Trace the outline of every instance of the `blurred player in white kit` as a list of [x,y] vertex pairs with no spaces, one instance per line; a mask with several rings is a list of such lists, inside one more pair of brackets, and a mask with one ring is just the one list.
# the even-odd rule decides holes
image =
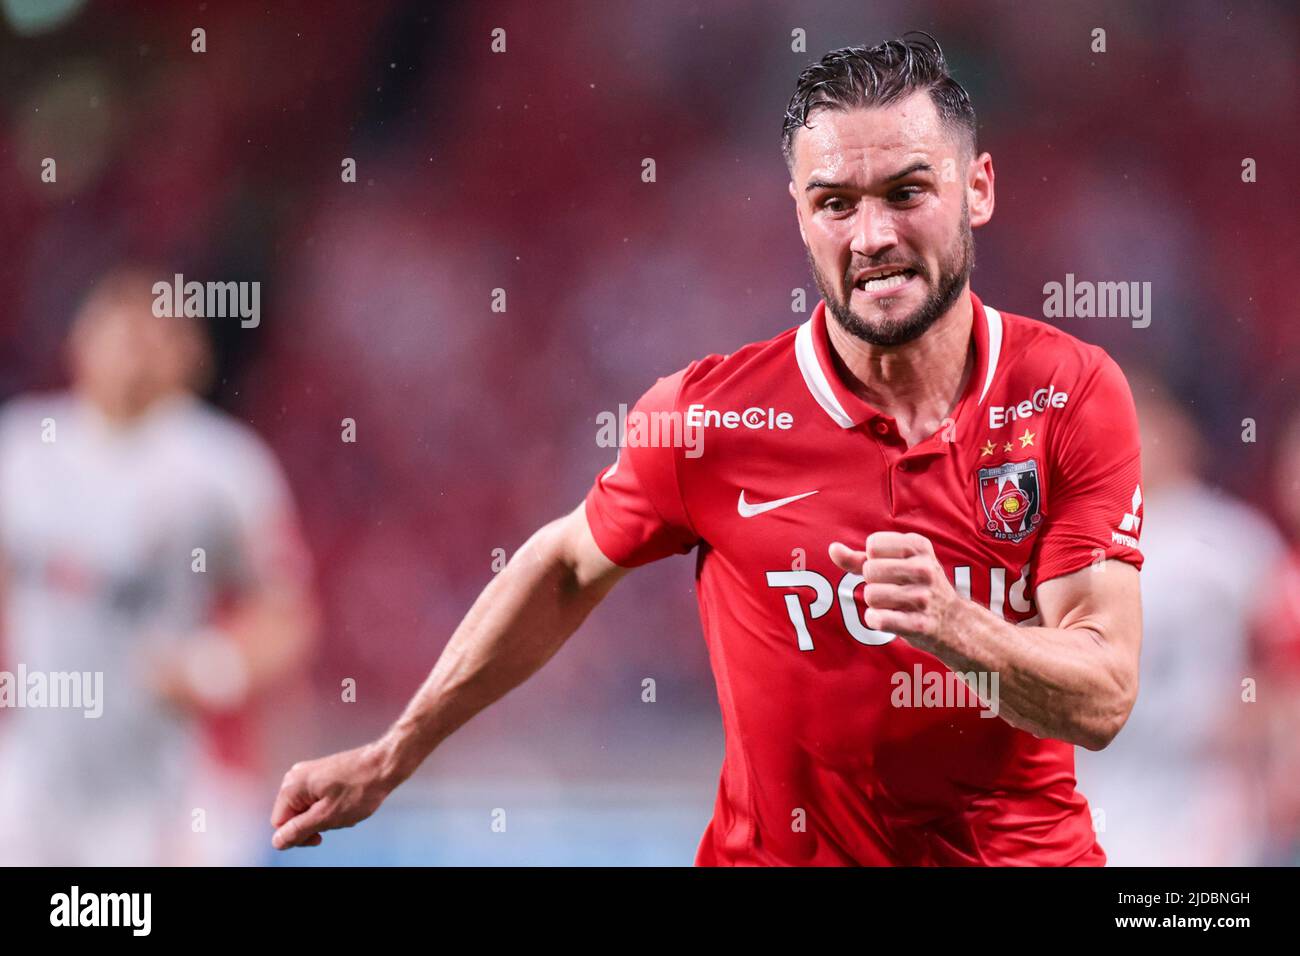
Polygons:
[[195,392],[212,365],[201,319],[154,316],[151,274],[122,269],[98,281],[77,314],[69,337],[70,390],[18,396],[0,410],[0,548],[3,613],[0,671],[14,675],[102,672],[102,715],[92,718],[80,709],[9,705],[0,707],[0,865],[236,865],[258,862],[265,835],[265,781],[255,773],[255,759],[218,760],[210,744],[212,720],[244,713],[300,676],[314,636],[316,615],[310,596],[310,566],[286,482],[270,450],[250,428],[202,401]]
[[1076,770],[1080,789],[1087,794],[1111,866],[1246,866],[1259,864],[1268,838],[1259,770],[1253,766],[1252,705],[1243,703],[1243,678],[1258,673],[1250,664],[1250,623],[1269,591],[1269,575],[1284,558],[1283,540],[1267,518],[1246,503],[1208,484],[1199,473],[1208,459],[1194,414],[1156,377],[1129,370],[1142,431],[1143,470],[1144,630],[1138,701],[1123,730],[1104,752],[1076,750]]

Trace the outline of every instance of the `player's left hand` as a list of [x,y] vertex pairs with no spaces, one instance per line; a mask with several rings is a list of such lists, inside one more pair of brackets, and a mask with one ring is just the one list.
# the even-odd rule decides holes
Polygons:
[[206,710],[205,703],[196,691],[188,675],[185,659],[179,649],[155,650],[146,656],[141,667],[140,680],[144,688],[180,717],[193,718],[204,714]]
[[837,541],[829,546],[830,559],[842,570],[861,575],[865,580],[864,599],[867,606],[865,622],[869,628],[902,636],[921,649],[931,651],[936,648],[954,610],[961,599],[948,580],[928,538],[920,534],[883,531],[868,535],[865,550],[855,550]]

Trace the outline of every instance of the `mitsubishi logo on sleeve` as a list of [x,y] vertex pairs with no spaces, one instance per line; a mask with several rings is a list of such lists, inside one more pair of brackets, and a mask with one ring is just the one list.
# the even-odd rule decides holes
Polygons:
[[1119,531],[1138,533],[1140,529],[1141,517],[1136,514],[1142,503],[1140,484],[1135,489],[1131,501],[1130,512],[1124,514],[1119,527]]
[[1117,530],[1112,530],[1112,542],[1132,548],[1138,548],[1138,536],[1142,519],[1137,513],[1141,509],[1142,499],[1140,485],[1136,485],[1132,498],[1129,511],[1124,514]]

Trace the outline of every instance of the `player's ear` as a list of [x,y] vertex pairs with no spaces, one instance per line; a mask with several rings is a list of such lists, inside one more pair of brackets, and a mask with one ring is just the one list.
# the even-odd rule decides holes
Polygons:
[[987,223],[992,217],[994,209],[994,172],[991,155],[985,151],[971,161],[967,183],[967,198],[971,228],[977,228]]

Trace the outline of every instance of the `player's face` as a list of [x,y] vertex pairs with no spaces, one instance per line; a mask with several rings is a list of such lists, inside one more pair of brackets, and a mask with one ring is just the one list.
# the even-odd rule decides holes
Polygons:
[[814,278],[830,312],[847,331],[874,345],[897,346],[919,337],[956,302],[966,286],[973,263],[972,227],[988,222],[993,209],[992,166],[987,153],[973,159],[963,136],[942,124],[929,94],[921,91],[883,108],[816,111],[794,137],[791,190]]
[[89,305],[74,328],[71,346],[73,373],[77,386],[106,413],[114,417],[125,418],[138,414],[159,398],[184,387],[192,373],[195,351],[191,331],[178,327],[185,319],[155,317],[149,310],[149,300],[145,298],[142,309],[134,303],[108,302]]

